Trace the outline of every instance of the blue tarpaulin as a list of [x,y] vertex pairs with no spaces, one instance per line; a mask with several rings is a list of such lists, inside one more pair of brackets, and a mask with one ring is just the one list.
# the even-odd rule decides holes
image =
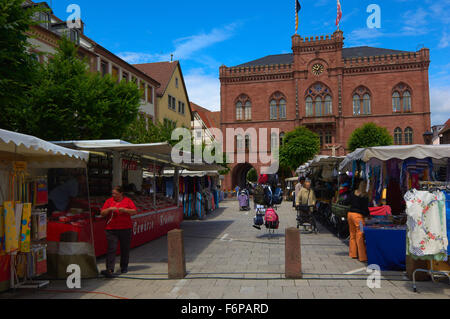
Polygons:
[[364,227],[364,231],[366,242],[368,261],[369,265],[374,264],[378,265],[381,270],[406,270],[406,229],[389,229]]

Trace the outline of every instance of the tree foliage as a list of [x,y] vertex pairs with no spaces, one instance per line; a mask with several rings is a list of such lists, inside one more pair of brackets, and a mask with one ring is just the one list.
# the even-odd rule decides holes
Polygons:
[[103,77],[98,73],[93,73],[88,70],[88,64],[77,56],[77,47],[68,39],[63,37],[59,44],[56,55],[47,63],[39,66],[39,76],[38,83],[31,88],[28,102],[23,113],[21,131],[48,140],[95,139],[103,139],[120,138],[130,124],[136,119],[140,103],[140,93],[136,84],[123,81],[118,83],[116,79],[108,75]]
[[315,156],[320,150],[320,143],[318,135],[306,128],[307,127],[300,126],[294,130],[285,134],[285,136],[279,150],[279,158],[280,166],[286,168],[293,170],[297,169],[301,165]]
[[348,142],[348,148],[352,151],[356,150],[357,148],[361,148],[377,146],[387,146],[393,144],[393,138],[387,129],[383,127],[378,126],[374,123],[370,122],[365,124],[361,127],[356,129],[351,135]]
[[42,7],[38,6],[23,8],[22,6],[23,0],[0,0],[0,114],[0,127],[12,130],[19,126],[18,120],[22,114],[21,106],[28,100],[28,91],[34,82],[37,75],[36,70],[38,62],[28,53],[29,45],[27,41],[28,36],[26,33],[31,26],[39,22],[32,19],[33,15],[40,11],[45,11]]
[[131,123],[127,128],[122,136],[122,139],[135,144],[154,143],[163,142],[167,142],[172,145],[175,145],[176,141],[171,140],[172,131],[176,128],[176,123],[169,122],[165,123],[158,122],[155,124],[149,119],[147,119],[144,115],[140,114]]
[[247,181],[252,182],[257,182],[258,177],[257,172],[255,168],[251,168],[248,172],[246,177]]

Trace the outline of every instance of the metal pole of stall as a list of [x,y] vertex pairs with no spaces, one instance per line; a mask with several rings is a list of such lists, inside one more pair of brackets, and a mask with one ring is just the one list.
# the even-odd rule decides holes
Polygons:
[[177,167],[175,167],[174,182],[175,190],[176,206],[179,207],[179,168]]
[[155,208],[156,211],[156,163],[157,162],[153,161],[153,205]]

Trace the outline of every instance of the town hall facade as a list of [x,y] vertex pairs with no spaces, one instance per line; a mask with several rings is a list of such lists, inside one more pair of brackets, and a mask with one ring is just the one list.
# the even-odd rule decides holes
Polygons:
[[[369,121],[387,128],[394,138],[394,143],[398,145],[411,144],[423,144],[422,134],[430,130],[430,105],[428,71],[430,60],[429,49],[423,48],[416,52],[401,51],[363,46],[343,49],[344,39],[342,31],[336,31],[332,35],[304,38],[298,35],[292,36],[292,53],[269,56],[233,67],[220,66],[221,96],[221,128],[223,133],[228,128],[265,128],[269,129],[268,140],[269,150],[280,142],[279,136],[270,136],[270,128],[277,127],[280,131],[280,137],[299,126],[305,126],[320,135],[321,155],[344,155],[348,153],[347,144],[351,132]],[[229,189],[242,183],[246,171],[253,167],[260,171],[261,163],[232,163],[231,174],[225,177],[224,188]],[[250,146],[254,141],[250,141],[250,136],[237,136],[235,143],[235,154],[245,152],[248,161],[251,150]],[[223,143],[227,143],[225,134]]]

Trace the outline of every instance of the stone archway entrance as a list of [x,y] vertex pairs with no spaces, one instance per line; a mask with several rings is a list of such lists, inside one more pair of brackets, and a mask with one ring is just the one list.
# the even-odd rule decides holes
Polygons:
[[252,164],[246,163],[240,163],[233,168],[232,175],[232,186],[233,188],[237,186],[241,188],[246,187],[246,177],[249,170],[253,168]]

